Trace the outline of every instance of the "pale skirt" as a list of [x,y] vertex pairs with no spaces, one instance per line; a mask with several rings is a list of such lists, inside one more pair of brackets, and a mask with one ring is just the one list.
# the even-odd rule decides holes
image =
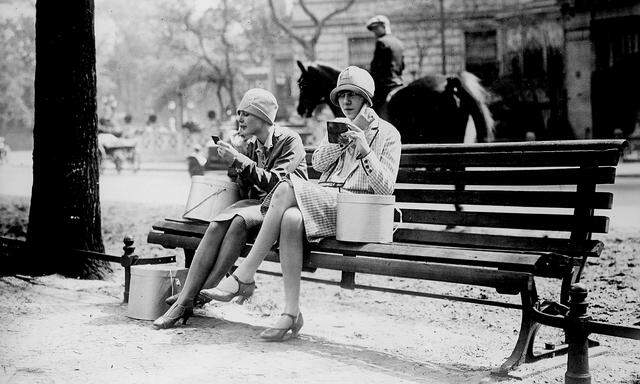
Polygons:
[[223,210],[214,217],[212,221],[218,222],[231,220],[237,215],[242,217],[246,224],[247,229],[255,227],[259,225],[263,222],[263,215],[260,210],[261,204],[260,200],[252,199],[244,199],[236,202]]
[[[286,182],[292,186],[298,207],[302,214],[306,236],[308,241],[313,242],[317,242],[326,237],[333,237],[336,233],[337,196],[340,191],[339,188],[320,186],[316,182],[305,180],[292,174],[290,179],[284,179],[279,183]],[[261,208],[263,213],[266,213],[270,203],[272,194],[279,184],[271,190],[263,202]]]

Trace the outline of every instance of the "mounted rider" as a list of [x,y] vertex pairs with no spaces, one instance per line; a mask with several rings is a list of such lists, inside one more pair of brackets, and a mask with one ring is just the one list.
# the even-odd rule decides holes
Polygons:
[[402,73],[405,67],[403,53],[403,44],[399,39],[391,34],[389,19],[383,15],[377,15],[368,20],[366,24],[366,28],[376,35],[377,39],[373,58],[370,64],[370,72],[374,80],[376,92],[373,99],[373,108],[379,113],[386,100],[387,96],[391,90],[403,84]]

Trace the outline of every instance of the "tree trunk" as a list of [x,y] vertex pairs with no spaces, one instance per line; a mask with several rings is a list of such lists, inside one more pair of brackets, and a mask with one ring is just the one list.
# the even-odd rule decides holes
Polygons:
[[94,0],[83,0],[58,2],[42,0],[36,2],[36,52],[33,181],[27,240],[33,252],[24,272],[39,273],[60,273],[66,276],[86,278],[100,278],[108,268],[108,264],[90,259],[71,257],[67,249],[77,249],[104,252],[101,232],[97,138],[95,46],[94,23]]

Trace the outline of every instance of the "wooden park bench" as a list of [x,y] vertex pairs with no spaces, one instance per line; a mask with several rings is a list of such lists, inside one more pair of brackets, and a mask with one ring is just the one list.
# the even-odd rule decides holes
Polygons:
[[[499,369],[504,373],[523,362],[536,360],[533,351],[533,340],[541,322],[553,323],[568,305],[571,286],[579,281],[588,257],[598,257],[603,249],[603,242],[591,238],[593,233],[607,233],[610,219],[599,212],[612,208],[613,193],[597,191],[597,185],[614,183],[617,165],[626,142],[622,140],[578,140],[539,142],[471,144],[404,145],[395,193],[397,205],[402,211],[400,227],[394,234],[394,242],[389,244],[341,242],[331,238],[312,245],[304,262],[305,270],[324,269],[342,271],[341,287],[349,289],[370,289],[430,297],[442,296],[425,292],[405,291],[355,283],[357,273],[437,281],[493,288],[503,295],[520,295],[521,304],[465,297],[452,297],[462,301],[520,309],[522,313],[520,332],[514,350]],[[183,248],[188,266],[208,223],[166,218],[154,224],[147,241],[168,248]],[[558,282],[556,302],[541,301],[536,292],[536,277],[543,277]],[[270,261],[279,261],[275,248],[266,258]],[[317,179],[318,173],[310,169],[310,177]],[[304,276],[309,280],[320,280]]]

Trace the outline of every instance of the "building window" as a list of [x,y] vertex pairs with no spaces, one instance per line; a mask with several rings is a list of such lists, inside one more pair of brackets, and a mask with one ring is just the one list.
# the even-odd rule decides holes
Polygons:
[[373,53],[375,48],[375,37],[371,36],[372,37],[352,37],[348,39],[349,57],[349,65],[354,65],[369,70],[370,63],[373,57]]
[[499,65],[497,55],[497,48],[496,31],[465,32],[465,67],[467,71],[472,73],[479,77],[485,85],[489,85],[497,79],[499,72]]
[[638,27],[640,20],[640,16],[632,16],[623,18],[616,18],[594,22],[592,37],[595,47],[596,68],[600,70],[611,68],[620,63],[634,56],[640,56],[640,27]]

